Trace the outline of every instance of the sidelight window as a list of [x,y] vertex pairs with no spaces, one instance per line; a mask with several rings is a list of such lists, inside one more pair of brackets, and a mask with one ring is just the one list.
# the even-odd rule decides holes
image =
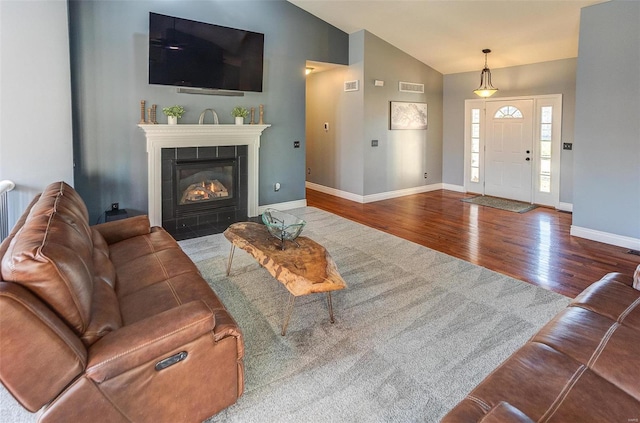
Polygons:
[[471,110],[471,153],[470,176],[471,182],[480,182],[480,109],[475,108]]
[[538,177],[539,179],[539,191],[545,193],[551,192],[551,164],[552,144],[553,106],[544,106],[540,108],[541,115],[539,148],[540,154],[539,158],[540,168]]

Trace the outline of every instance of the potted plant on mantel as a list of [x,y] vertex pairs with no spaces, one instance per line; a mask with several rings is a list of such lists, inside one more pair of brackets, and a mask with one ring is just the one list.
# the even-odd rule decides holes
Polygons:
[[248,115],[249,111],[245,108],[240,106],[237,106],[233,109],[231,114],[235,117],[235,124],[238,125],[242,125],[244,124],[244,120]]
[[174,106],[163,108],[163,112],[167,117],[168,124],[173,125],[177,124],[177,119],[181,118],[185,111],[185,110],[182,106],[178,105],[174,105]]

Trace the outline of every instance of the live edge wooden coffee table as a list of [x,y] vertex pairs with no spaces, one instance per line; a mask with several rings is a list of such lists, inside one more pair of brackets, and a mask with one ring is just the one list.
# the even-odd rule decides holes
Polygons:
[[296,297],[309,294],[326,292],[329,312],[330,322],[334,323],[331,295],[332,291],[344,289],[347,285],[338,272],[335,263],[325,248],[307,237],[299,237],[293,242],[288,243],[286,248],[282,249],[280,240],[271,236],[264,225],[251,222],[233,223],[224,233],[225,237],[232,243],[227,268],[227,276],[230,273],[234,252],[236,246],[246,251],[277,280],[283,284],[290,292],[281,333],[284,337],[293,310],[294,302]]

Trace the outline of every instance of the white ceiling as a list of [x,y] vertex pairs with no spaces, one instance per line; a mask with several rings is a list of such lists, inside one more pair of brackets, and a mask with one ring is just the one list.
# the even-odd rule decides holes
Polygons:
[[580,11],[582,7],[604,2],[599,0],[415,0],[287,0],[292,3],[349,34],[365,29],[440,72],[446,74],[480,70],[484,64],[482,49],[488,48],[493,51],[488,57],[488,64],[491,69],[577,57]]

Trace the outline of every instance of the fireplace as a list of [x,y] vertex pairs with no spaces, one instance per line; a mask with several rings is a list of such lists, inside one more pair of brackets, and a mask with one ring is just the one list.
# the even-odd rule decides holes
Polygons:
[[181,216],[222,207],[235,206],[238,200],[234,190],[237,185],[237,169],[236,160],[226,160],[176,161],[174,182],[175,216]]
[[248,220],[247,205],[247,146],[221,146],[217,147],[162,148],[162,226],[176,239],[185,239],[222,232],[233,222]]
[[[160,124],[138,124],[139,128],[144,132],[146,140],[146,149],[148,156],[148,216],[152,225],[177,228],[171,232],[187,230],[195,220],[197,224],[214,219],[203,216],[186,215],[176,216],[173,202],[175,197],[171,183],[174,176],[171,160],[187,161],[197,159],[245,157],[236,163],[240,185],[234,186],[234,196],[238,198],[239,205],[226,207],[239,210],[220,210],[216,218],[216,225],[224,230],[232,220],[241,216],[246,208],[246,214],[250,219],[259,216],[258,194],[259,178],[259,153],[262,132],[271,125],[196,124],[164,125]],[[193,230],[190,237],[199,236],[209,230],[209,228]],[[163,193],[171,192],[169,202]],[[243,149],[240,154],[236,154],[238,149]]]

